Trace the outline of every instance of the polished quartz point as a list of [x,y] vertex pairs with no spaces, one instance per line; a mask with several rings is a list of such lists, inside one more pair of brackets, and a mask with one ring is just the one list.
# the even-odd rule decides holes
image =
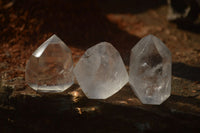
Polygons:
[[144,104],[152,104],[159,105],[169,97],[171,92],[171,54],[169,50],[164,44],[163,42],[156,37],[152,35],[148,35],[140,40],[131,50],[129,78],[129,82],[132,88],[137,96],[141,101]]
[[73,83],[74,81],[73,68],[73,64],[71,52],[70,50],[62,40],[55,35],[53,35],[40,46],[31,56],[28,61],[26,65],[26,69],[25,78],[27,84],[32,88],[37,91],[48,92],[61,92],[65,90],[70,87]]
[[86,96],[91,99],[105,99],[109,97],[119,91],[128,81],[128,75],[125,66],[119,53],[111,44],[106,42],[102,42],[88,49],[84,54],[76,65],[74,69],[74,73],[79,84]]

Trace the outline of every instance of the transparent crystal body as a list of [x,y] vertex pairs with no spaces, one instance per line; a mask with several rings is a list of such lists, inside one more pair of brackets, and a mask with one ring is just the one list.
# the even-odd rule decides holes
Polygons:
[[74,69],[74,73],[79,84],[86,96],[91,99],[105,99],[109,97],[119,91],[128,81],[128,74],[126,70],[125,66],[119,53],[111,44],[106,42],[102,42],[88,49],[84,54],[76,65]]
[[37,91],[46,92],[61,92],[65,90],[70,87],[73,83],[74,81],[73,68],[73,64],[71,52],[70,50],[62,40],[55,35],[53,35],[38,48],[31,56],[28,61],[26,65],[25,79],[27,84],[32,88]]
[[137,96],[143,104],[152,104],[159,105],[169,97],[171,92],[171,54],[169,50],[164,44],[163,42],[156,37],[152,35],[148,35],[142,39],[132,48],[131,52],[129,72],[129,82],[133,90]]

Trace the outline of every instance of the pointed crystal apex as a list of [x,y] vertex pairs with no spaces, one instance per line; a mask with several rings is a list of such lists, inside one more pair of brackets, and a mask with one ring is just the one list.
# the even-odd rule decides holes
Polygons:
[[40,57],[46,48],[49,44],[57,44],[55,43],[62,45],[63,47],[67,47],[65,48],[70,51],[70,50],[67,46],[59,37],[54,34],[55,35],[53,35],[38,47],[32,55],[36,57]]
[[66,45],[60,38],[55,35],[53,35],[47,40],[38,48],[35,51],[29,59],[26,65],[25,79],[27,84],[32,88],[37,91],[48,92],[61,92],[65,90],[70,87],[73,83],[74,81],[73,68],[73,64],[71,52],[69,48]]
[[109,97],[119,91],[128,81],[128,75],[125,66],[119,53],[111,44],[106,42],[102,42],[88,49],[81,58],[74,69],[74,73],[79,84],[86,96],[91,99],[105,99]]
[[132,49],[131,52],[129,74],[129,82],[133,90],[138,97],[141,101],[142,103],[147,104],[153,104],[157,105],[162,103],[163,102],[170,96],[171,90],[171,54],[169,50],[160,39],[152,35],[148,35],[140,40]]

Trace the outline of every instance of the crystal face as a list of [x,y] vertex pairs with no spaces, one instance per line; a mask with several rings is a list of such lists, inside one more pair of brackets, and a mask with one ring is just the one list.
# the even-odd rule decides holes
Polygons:
[[125,66],[119,53],[111,44],[106,42],[102,42],[88,49],[81,58],[74,69],[74,73],[80,86],[87,97],[93,99],[105,99],[109,97],[119,91],[128,81],[128,75]]
[[132,48],[131,53],[130,61],[129,82],[133,90],[137,96],[141,101],[144,104],[154,104],[159,105],[169,97],[171,92],[171,54],[169,50],[164,44],[163,42],[156,37],[152,35],[148,35],[142,39]]
[[74,81],[73,68],[73,64],[71,52],[70,50],[62,40],[55,35],[53,35],[40,46],[31,56],[28,61],[26,65],[26,69],[25,78],[27,84],[32,88],[37,91],[48,92],[61,92],[65,90],[70,87],[73,83]]

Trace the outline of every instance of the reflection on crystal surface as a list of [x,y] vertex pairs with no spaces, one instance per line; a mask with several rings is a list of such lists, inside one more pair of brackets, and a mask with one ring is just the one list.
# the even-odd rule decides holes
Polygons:
[[88,98],[95,99],[105,99],[119,91],[128,81],[128,75],[125,66],[119,53],[111,44],[106,42],[102,42],[88,49],[85,53],[81,58],[74,69],[74,73],[76,77],[81,88]]
[[62,40],[55,35],[51,37],[40,46],[32,55],[27,63],[26,68],[25,80],[28,85],[35,90],[45,92],[61,92],[68,88],[72,85],[74,80],[73,71],[73,64],[71,52],[70,50],[65,44]]
[[140,40],[131,51],[130,65],[129,78],[129,82],[132,88],[142,103],[147,104],[160,104],[164,101],[170,96],[171,90],[171,54],[169,50],[164,44],[163,42],[156,37],[152,35],[149,35]]

